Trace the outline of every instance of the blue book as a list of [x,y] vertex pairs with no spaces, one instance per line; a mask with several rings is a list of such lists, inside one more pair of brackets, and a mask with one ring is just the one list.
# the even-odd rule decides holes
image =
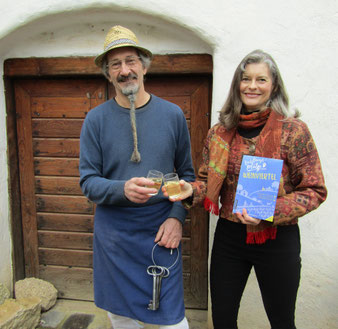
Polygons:
[[281,174],[283,164],[283,160],[246,155],[244,155],[242,159],[241,167],[238,182],[233,209],[233,213],[240,212],[241,214],[244,207],[250,216],[256,218],[272,222],[278,193]]

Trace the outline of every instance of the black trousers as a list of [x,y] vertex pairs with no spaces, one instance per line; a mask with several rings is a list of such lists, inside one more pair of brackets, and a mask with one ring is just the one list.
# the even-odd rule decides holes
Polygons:
[[[295,329],[294,317],[297,294],[300,278],[301,263],[300,254],[300,238],[298,225],[282,226],[277,227],[277,235],[275,240],[269,240],[260,245],[246,245],[246,225],[236,223],[220,218],[216,228],[211,259],[210,279],[211,291],[212,314],[214,329],[238,329],[237,320],[240,303],[245,286],[252,267],[254,268],[260,289],[265,309],[272,329]],[[252,328],[256,328],[253,322]]]

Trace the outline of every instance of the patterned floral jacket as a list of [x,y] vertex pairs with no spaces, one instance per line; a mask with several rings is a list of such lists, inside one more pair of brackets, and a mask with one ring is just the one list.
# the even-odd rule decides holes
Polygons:
[[[282,175],[274,216],[273,225],[283,225],[294,224],[298,222],[298,218],[317,208],[327,198],[327,192],[321,167],[320,161],[316,147],[307,125],[299,119],[291,118],[284,120],[282,128],[280,159],[284,160]],[[220,217],[236,222],[240,222],[232,212],[235,195],[242,157],[245,154],[255,155],[255,146],[258,136],[250,139],[242,137],[236,132],[235,136],[230,146],[230,152],[227,175],[223,184],[220,195],[221,208],[220,211]],[[209,143],[215,131],[213,126],[209,131],[208,135],[206,139],[203,154],[203,162],[199,170],[198,180],[193,184],[194,196],[192,206],[203,201],[206,194],[206,182],[203,177],[207,177],[207,171],[209,160]]]

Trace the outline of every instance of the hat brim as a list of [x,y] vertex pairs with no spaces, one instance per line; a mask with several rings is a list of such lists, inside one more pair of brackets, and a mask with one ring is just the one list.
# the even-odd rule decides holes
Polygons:
[[153,55],[152,54],[148,49],[141,47],[140,47],[136,45],[132,45],[128,43],[129,44],[123,44],[115,45],[115,46],[108,49],[96,57],[94,61],[97,66],[101,68],[102,68],[102,63],[107,53],[115,49],[125,47],[132,47],[137,49],[141,51],[150,58],[152,58]]

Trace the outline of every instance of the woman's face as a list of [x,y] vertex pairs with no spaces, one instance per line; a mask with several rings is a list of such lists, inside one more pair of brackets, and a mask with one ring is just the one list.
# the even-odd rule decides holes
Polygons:
[[262,110],[266,108],[266,104],[269,99],[273,89],[272,77],[268,66],[264,63],[254,63],[246,65],[245,72],[243,72],[242,77],[240,84],[240,97],[242,102],[247,110],[251,112],[254,111]]

